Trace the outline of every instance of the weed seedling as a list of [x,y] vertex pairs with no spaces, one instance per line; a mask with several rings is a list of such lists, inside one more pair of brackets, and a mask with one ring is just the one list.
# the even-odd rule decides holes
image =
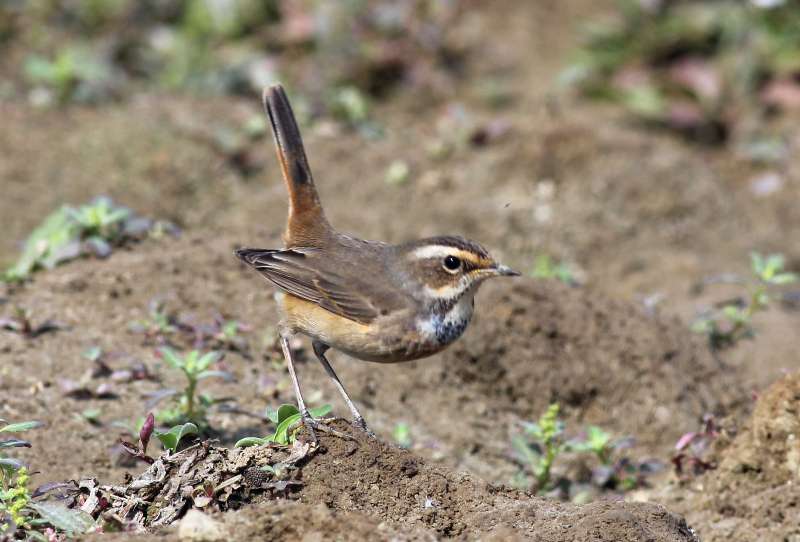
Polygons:
[[551,468],[558,455],[568,448],[563,438],[564,422],[558,419],[560,407],[557,403],[552,403],[536,423],[526,423],[524,427],[525,436],[516,437],[512,443],[520,459],[529,467],[535,478],[535,487],[538,492],[545,492],[551,488]]
[[[268,410],[267,417],[277,427],[272,435],[263,438],[257,437],[246,437],[236,442],[235,447],[241,447],[255,446],[269,443],[274,443],[283,445],[287,445],[294,442],[298,423],[302,417],[301,413],[295,405],[287,404],[283,404],[276,410]],[[315,418],[319,418],[327,415],[332,409],[330,405],[326,404],[319,407],[309,409],[310,415]]]
[[684,480],[697,476],[709,470],[716,468],[715,464],[707,459],[708,452],[714,440],[719,436],[719,432],[714,417],[708,414],[703,417],[703,428],[699,431],[686,433],[680,437],[675,446],[675,453],[671,459],[675,472],[679,479]]
[[556,263],[548,254],[541,254],[536,257],[533,269],[530,275],[535,278],[546,279],[556,279],[568,285],[573,286],[578,284],[574,273],[569,265],[563,262]]
[[33,323],[31,312],[27,309],[20,307],[15,307],[13,316],[0,318],[0,329],[18,333],[30,339],[35,338],[45,333],[55,331],[62,329],[60,325],[49,319],[37,324]]
[[160,398],[173,397],[176,403],[175,408],[160,412],[158,419],[169,426],[187,422],[191,422],[201,427],[207,427],[206,410],[215,403],[214,399],[206,394],[198,394],[197,389],[199,382],[205,379],[214,377],[232,380],[232,375],[226,371],[214,370],[209,368],[221,359],[220,353],[214,351],[203,353],[197,350],[193,350],[182,356],[171,348],[165,347],[158,350],[160,356],[171,368],[181,371],[186,379],[186,386],[182,393],[175,390],[163,390],[170,393],[161,394]]
[[[107,257],[114,247],[147,235],[156,227],[151,221],[135,215],[127,208],[117,206],[107,197],[98,197],[88,204],[76,208],[68,206],[64,206],[51,214],[33,231],[25,243],[22,254],[14,266],[5,271],[2,278],[7,282],[24,280],[39,268],[50,269],[61,263],[86,255],[92,255],[102,258]],[[160,228],[170,228],[175,231],[174,227],[162,224]]]
[[146,319],[133,321],[128,326],[131,331],[138,333],[144,333],[147,339],[155,340],[157,344],[164,344],[168,342],[168,337],[177,332],[179,328],[178,321],[175,314],[167,311],[165,303],[160,300],[151,300],[148,306],[148,315]]
[[402,448],[408,449],[412,447],[413,441],[411,434],[410,427],[405,423],[397,423],[393,431],[393,437],[398,446]]
[[[0,440],[0,540],[64,540],[62,535],[79,536],[94,528],[95,522],[93,517],[79,509],[71,509],[59,502],[45,501],[36,502],[33,497],[37,494],[43,495],[47,490],[39,489],[34,492],[30,490],[30,475],[27,467],[19,460],[5,456],[3,450],[14,448],[31,447],[30,443],[20,439],[12,438]],[[8,424],[0,418],[0,436],[4,434],[18,433],[41,427],[41,422],[32,421]],[[63,484],[47,484],[47,486],[54,487]],[[46,535],[49,529],[52,533],[51,537]]]
[[795,283],[798,279],[797,274],[784,271],[784,257],[779,254],[773,254],[765,257],[758,253],[751,253],[751,269],[753,277],[747,280],[725,281],[719,282],[732,282],[743,286],[744,290],[742,296],[719,304],[713,309],[701,315],[692,325],[692,330],[707,336],[710,348],[715,351],[734,346],[742,339],[754,337],[752,322],[755,315],[768,309],[775,296],[771,291],[772,287]]
[[[661,464],[655,461],[640,461],[636,462],[618,453],[632,444],[631,438],[613,439],[610,434],[595,426],[589,426],[583,438],[565,440],[565,423],[558,419],[558,404],[552,404],[536,423],[525,424],[525,434],[511,441],[517,458],[525,470],[516,478],[520,485],[527,487],[532,485],[526,473],[534,475],[533,486],[540,494],[554,494],[577,501],[583,501],[592,496],[607,491],[625,491],[641,487],[645,482],[645,477],[661,469]],[[591,477],[571,479],[564,476],[554,479],[552,469],[557,459],[567,455],[573,459],[582,459],[585,455],[594,465],[591,469]]]

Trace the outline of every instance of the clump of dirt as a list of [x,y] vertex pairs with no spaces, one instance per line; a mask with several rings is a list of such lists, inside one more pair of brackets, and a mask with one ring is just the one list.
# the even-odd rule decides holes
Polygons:
[[[353,430],[345,422],[334,422],[336,429],[349,432],[353,440],[323,435],[318,449],[298,441],[291,451],[267,447],[234,451],[198,445],[166,459],[161,459],[125,487],[115,487],[116,499],[133,503],[159,503],[160,509],[183,514],[191,505],[187,495],[195,495],[194,505],[207,494],[191,488],[224,472],[220,479],[236,479],[219,494],[229,497],[243,486],[257,487],[276,483],[267,481],[275,476],[258,469],[256,465],[275,464],[282,454],[284,463],[298,467],[285,482],[297,488],[290,495],[300,506],[265,507],[273,517],[270,521],[241,521],[240,517],[222,518],[222,529],[232,540],[247,540],[255,537],[275,539],[281,536],[322,532],[327,536],[335,515],[361,515],[360,524],[383,525],[387,535],[402,526],[403,532],[433,537],[463,537],[471,539],[487,536],[508,540],[535,536],[537,540],[621,540],[692,541],[694,535],[683,520],[657,505],[640,503],[600,502],[582,506],[558,503],[516,491],[493,486],[467,475],[428,465],[419,457]],[[162,514],[139,514],[142,525],[162,525]],[[208,477],[196,478],[191,475],[195,466],[204,471],[206,465],[217,465],[220,469],[207,472]],[[214,498],[202,501],[208,511],[217,504]],[[150,489],[156,486],[160,488],[156,497]],[[294,519],[281,521],[282,514]]]
[[719,467],[700,478],[694,486],[675,488],[670,497],[670,506],[685,510],[690,522],[708,541],[737,540],[749,541],[764,540],[792,540],[800,536],[800,526],[796,520],[800,503],[797,491],[797,481],[800,474],[800,387],[800,373],[796,372],[774,383],[758,401],[751,418],[737,433],[728,446],[717,452]]

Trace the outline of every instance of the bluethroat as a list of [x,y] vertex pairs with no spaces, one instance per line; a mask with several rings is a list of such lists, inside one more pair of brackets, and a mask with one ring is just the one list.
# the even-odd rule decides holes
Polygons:
[[279,289],[276,296],[281,317],[279,328],[280,341],[303,420],[316,439],[313,428],[327,429],[310,417],[301,393],[289,340],[295,333],[311,337],[314,353],[350,409],[356,426],[368,431],[363,417],[349,396],[326,357],[326,351],[333,348],[361,360],[388,363],[416,360],[443,350],[464,332],[473,314],[474,296],[481,283],[487,278],[520,274],[497,262],[480,244],[457,236],[440,236],[398,244],[362,240],[336,231],[326,219],[310,170],[300,133],[287,96],[281,85],[275,85],[264,90],[263,103],[273,131],[279,160],[289,196],[289,209],[283,249],[238,249],[235,254]]

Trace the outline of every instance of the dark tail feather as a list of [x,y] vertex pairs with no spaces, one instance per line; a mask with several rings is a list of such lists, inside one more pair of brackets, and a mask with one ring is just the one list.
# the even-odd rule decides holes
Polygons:
[[322,238],[329,228],[318,197],[298,126],[286,93],[281,85],[277,84],[265,89],[263,95],[263,104],[271,124],[276,144],[278,156],[289,194],[289,216],[285,238],[286,246],[303,245],[313,245],[318,240]]

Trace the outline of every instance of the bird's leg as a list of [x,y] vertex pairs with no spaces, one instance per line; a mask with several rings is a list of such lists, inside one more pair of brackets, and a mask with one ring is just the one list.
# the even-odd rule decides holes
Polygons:
[[367,427],[366,422],[354,403],[350,398],[343,385],[324,354],[329,348],[329,346],[319,341],[314,340],[312,344],[315,355],[322,365],[329,376],[334,382],[338,390],[342,396],[351,412],[354,419],[354,425],[366,432],[370,436],[375,436]]
[[350,436],[328,427],[311,416],[305,404],[300,388],[299,383],[294,366],[294,359],[289,344],[289,336],[282,333],[280,336],[280,342],[284,356],[285,357],[292,382],[301,416],[301,421],[310,431],[313,441],[317,444],[318,438],[315,429],[323,432],[332,434],[341,438],[352,440]]

